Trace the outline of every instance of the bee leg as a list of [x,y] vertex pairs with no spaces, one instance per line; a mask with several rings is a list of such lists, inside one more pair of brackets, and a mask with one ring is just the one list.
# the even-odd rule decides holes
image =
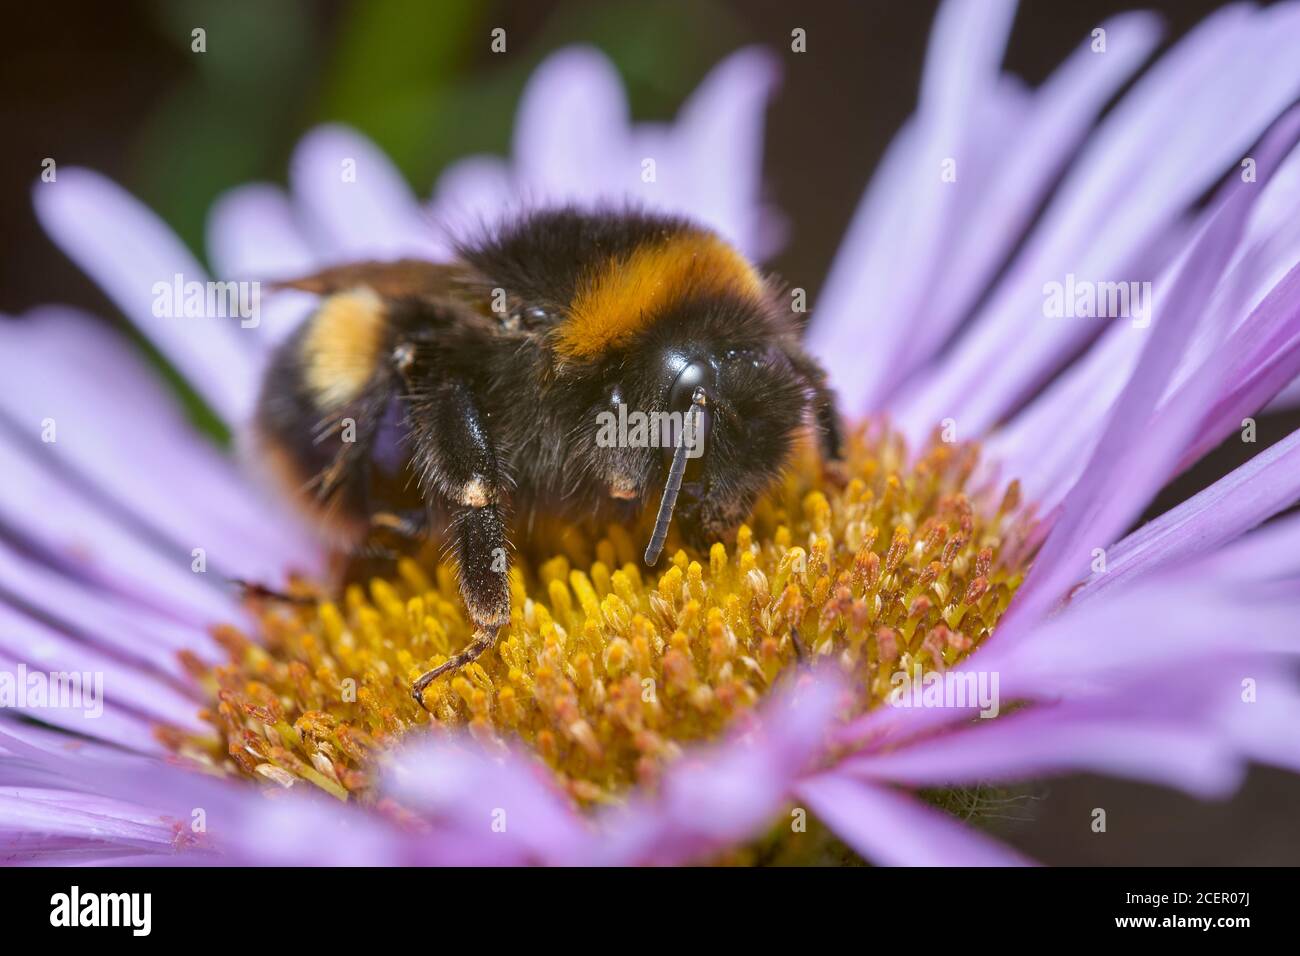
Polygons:
[[362,581],[381,574],[391,574],[402,557],[415,551],[414,545],[424,540],[428,532],[428,516],[426,511],[371,511],[364,534],[349,554],[349,573]]
[[317,598],[305,595],[296,595],[267,587],[258,583],[238,578],[231,578],[229,582],[238,589],[242,599],[268,600],[301,606],[314,606],[317,602]]
[[819,450],[827,476],[841,484],[847,483],[847,473],[843,459],[843,429],[837,409],[834,393],[827,385],[825,375],[812,359],[800,350],[789,353],[789,358],[804,380],[811,393],[811,407],[816,425]]
[[427,710],[423,697],[424,690],[442,674],[454,671],[474,661],[495,644],[501,627],[497,626],[492,628],[476,630],[474,638],[462,651],[433,669],[420,676],[412,685],[412,695],[418,704]]
[[412,686],[412,695],[423,706],[423,692],[433,680],[446,673],[451,673],[474,661],[495,645],[500,630],[509,619],[510,603],[505,527],[497,504],[489,504],[481,507],[465,506],[453,517],[450,528],[452,547],[459,564],[462,596],[476,629],[472,640],[462,651],[417,679]]
[[791,627],[790,634],[797,662],[802,664],[807,656],[807,650],[797,627]]
[[510,613],[509,558],[504,511],[503,474],[483,420],[472,394],[462,382],[442,380],[432,388],[413,388],[410,395],[411,410],[412,464],[427,494],[449,513],[448,539],[458,565],[462,598],[476,629],[475,638],[464,651],[420,678],[417,684],[420,691],[438,676],[471,662],[494,645],[499,630],[508,622]]
[[812,391],[812,409],[817,428],[819,451],[824,462],[838,462],[843,460],[843,432],[833,393],[825,382],[824,377],[819,376],[815,377],[809,376],[809,385]]
[[818,383],[814,388],[814,410],[819,429],[819,440],[821,453],[824,460],[830,462],[843,461],[843,438],[842,427],[831,390],[823,383]]
[[410,540],[419,540],[426,535],[428,528],[428,517],[426,512],[375,512],[370,515],[370,528],[371,532],[386,531]]

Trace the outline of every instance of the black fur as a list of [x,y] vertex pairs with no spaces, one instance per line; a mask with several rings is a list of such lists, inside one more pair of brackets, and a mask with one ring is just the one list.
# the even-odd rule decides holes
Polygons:
[[[389,335],[385,357],[352,413],[368,444],[350,450],[311,439],[322,418],[302,385],[299,337],[286,343],[269,376],[259,412],[262,430],[309,474],[329,470],[346,475],[332,489],[341,507],[362,521],[376,512],[410,507],[410,493],[419,494],[459,562],[466,605],[485,636],[508,618],[509,592],[501,564],[491,559],[506,543],[506,526],[527,527],[537,514],[561,514],[583,519],[619,517],[657,506],[669,457],[654,447],[598,447],[598,416],[619,399],[634,411],[665,411],[677,371],[688,362],[706,363],[712,371],[708,451],[683,491],[674,526],[695,547],[732,532],[785,467],[796,432],[808,422],[818,426],[826,456],[839,456],[839,426],[821,369],[801,350],[795,318],[772,298],[760,304],[716,294],[683,298],[626,344],[578,367],[559,368],[544,332],[503,322],[482,304],[490,289],[505,288],[512,302],[562,321],[585,272],[644,244],[698,228],[684,220],[641,212],[584,213],[563,209],[531,214],[459,249],[479,301],[417,295],[389,300]],[[401,480],[370,466],[384,440],[380,422],[390,401],[400,410]],[[611,484],[621,477],[636,494],[631,504],[611,498]],[[464,500],[469,485],[486,495],[480,502]],[[492,644],[483,636],[466,660]]]
[[624,258],[638,247],[689,232],[699,232],[699,227],[682,218],[649,213],[638,209],[582,211],[571,207],[531,211],[458,244],[457,255],[485,278],[490,286],[507,289],[513,297],[560,317],[578,291],[579,282],[589,270],[612,257]]

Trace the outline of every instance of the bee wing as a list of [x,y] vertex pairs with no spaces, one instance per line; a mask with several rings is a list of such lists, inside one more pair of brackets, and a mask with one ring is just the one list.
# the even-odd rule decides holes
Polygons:
[[369,261],[333,266],[309,275],[270,283],[274,289],[295,289],[326,296],[366,286],[384,298],[460,298],[466,296],[474,280],[473,272],[462,263],[436,263],[413,259],[403,259],[389,262]]
[[505,293],[474,267],[464,262],[437,263],[413,259],[403,259],[389,262],[367,261],[333,266],[306,276],[270,282],[272,289],[297,289],[326,297],[366,287],[385,300],[420,299],[463,306],[462,317],[484,320],[501,334],[526,337],[541,337],[557,320],[557,313],[540,307],[528,308],[528,304],[507,298],[497,301]]

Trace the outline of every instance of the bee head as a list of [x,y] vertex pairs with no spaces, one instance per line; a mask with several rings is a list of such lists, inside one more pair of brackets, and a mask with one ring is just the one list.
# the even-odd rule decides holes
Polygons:
[[738,317],[730,303],[709,303],[712,314],[702,315],[697,306],[677,322],[660,326],[632,363],[648,371],[644,395],[666,417],[669,440],[659,442],[657,453],[644,462],[645,506],[657,509],[657,521],[644,557],[649,565],[657,561],[670,525],[675,522],[686,540],[698,549],[726,536],[747,518],[760,495],[772,485],[787,463],[797,433],[806,420],[811,402],[810,384],[790,354],[798,343],[758,316]]
[[599,422],[589,441],[574,442],[568,454],[585,458],[569,463],[585,476],[583,487],[631,508],[656,508],[658,519],[645,559],[656,561],[671,523],[676,523],[689,543],[700,546],[735,529],[786,465],[794,439],[822,385],[822,374],[799,348],[797,323],[753,265],[715,234],[676,219],[642,221],[621,247],[605,235],[603,257],[579,279],[564,317],[548,337],[560,375],[575,384],[574,395],[584,422]]

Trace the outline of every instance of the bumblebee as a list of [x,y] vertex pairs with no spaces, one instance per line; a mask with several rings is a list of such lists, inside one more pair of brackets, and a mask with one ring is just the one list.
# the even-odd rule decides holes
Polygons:
[[[784,469],[799,431],[811,426],[827,461],[840,458],[841,429],[824,372],[800,346],[800,326],[776,286],[719,236],[686,219],[638,210],[584,211],[564,208],[533,211],[462,242],[448,264],[410,260],[348,264],[277,284],[321,295],[319,307],[279,349],[267,371],[255,416],[258,454],[336,538],[355,547],[380,528],[440,536],[457,563],[461,594],[476,630],[469,646],[413,683],[416,700],[435,678],[473,661],[493,646],[510,613],[508,530],[547,515],[631,520],[644,509],[658,508],[644,560],[656,564],[673,518],[685,542],[699,548],[733,531]],[[600,422],[629,411],[678,414],[682,423],[674,441],[601,440]]]

